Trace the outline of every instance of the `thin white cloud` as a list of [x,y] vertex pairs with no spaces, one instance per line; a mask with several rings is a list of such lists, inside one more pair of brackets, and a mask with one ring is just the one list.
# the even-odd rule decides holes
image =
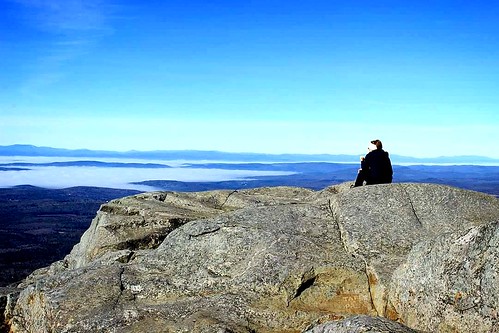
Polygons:
[[85,55],[105,36],[112,34],[113,30],[111,24],[113,15],[117,9],[106,0],[9,0],[18,5],[19,11],[18,19],[22,20],[24,24],[34,30],[44,34],[43,43],[39,43],[39,49],[33,54],[34,58],[31,65],[33,69],[31,75],[19,89],[23,94],[33,96],[42,95],[44,89],[52,87],[68,76],[65,66],[73,60]]
[[107,29],[107,13],[111,7],[106,5],[104,1],[100,0],[11,0],[21,5],[26,9],[26,18],[39,29],[48,31],[54,33],[68,33],[78,31],[83,31],[102,30]]

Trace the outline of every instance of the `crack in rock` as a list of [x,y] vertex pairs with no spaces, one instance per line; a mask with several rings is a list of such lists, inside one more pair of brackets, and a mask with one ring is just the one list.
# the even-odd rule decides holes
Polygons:
[[406,186],[402,185],[402,188],[405,193],[407,196],[407,198],[411,207],[411,209],[417,221],[420,226],[423,226],[423,224],[420,219],[418,215],[414,206],[414,204],[408,191],[407,190]]

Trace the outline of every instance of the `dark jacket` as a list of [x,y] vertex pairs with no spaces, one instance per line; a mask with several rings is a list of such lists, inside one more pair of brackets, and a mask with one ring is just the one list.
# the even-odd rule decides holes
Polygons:
[[377,149],[372,151],[367,154],[361,164],[362,171],[365,172],[366,185],[388,183],[392,183],[393,171],[391,163],[388,152],[381,149]]

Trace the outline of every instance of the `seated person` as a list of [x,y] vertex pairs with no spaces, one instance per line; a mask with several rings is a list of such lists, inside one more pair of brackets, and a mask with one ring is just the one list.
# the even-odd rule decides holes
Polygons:
[[368,148],[368,153],[365,157],[361,157],[361,169],[360,169],[355,182],[354,187],[361,186],[365,183],[368,185],[388,183],[392,183],[393,171],[388,152],[384,151],[382,148],[382,142],[379,140],[372,140]]

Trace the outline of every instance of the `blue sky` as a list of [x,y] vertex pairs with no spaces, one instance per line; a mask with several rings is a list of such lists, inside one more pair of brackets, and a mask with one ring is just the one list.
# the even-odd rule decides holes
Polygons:
[[251,1],[206,0],[202,1],[24,0],[0,0],[0,145],[20,143],[54,147],[125,150],[200,149],[237,152],[363,154],[369,140],[380,138],[390,153],[423,157],[450,155],[481,155],[498,158],[499,126],[499,7],[495,1],[334,1],[255,0]]

